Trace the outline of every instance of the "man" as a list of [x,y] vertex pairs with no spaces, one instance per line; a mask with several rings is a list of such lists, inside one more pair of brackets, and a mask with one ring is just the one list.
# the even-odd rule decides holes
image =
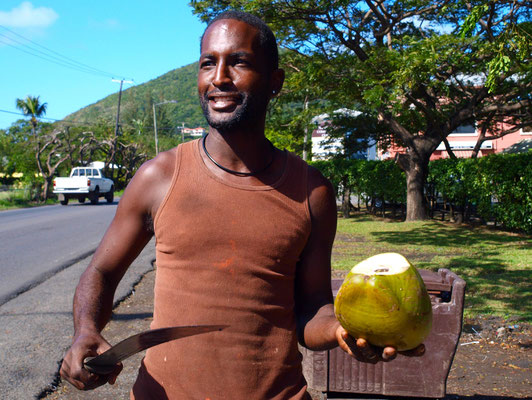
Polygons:
[[[301,369],[301,357],[297,349],[297,341],[315,351],[339,346],[357,358],[374,360],[378,357],[363,339],[353,343],[334,316],[330,283],[330,255],[336,228],[336,203],[331,185],[321,174],[293,155],[275,148],[263,135],[268,102],[281,90],[285,74],[278,66],[277,44],[270,30],[260,19],[244,13],[228,12],[219,16],[209,24],[202,38],[198,78],[198,91],[201,105],[210,127],[206,137],[160,154],[140,168],[122,197],[116,215],[79,283],[74,300],[74,341],[61,367],[61,376],[80,389],[90,389],[108,382],[113,384],[122,366],[107,376],[96,376],[82,368],[83,360],[106,350],[109,346],[100,333],[110,317],[114,290],[128,267],[155,233],[157,266],[153,328],[177,325],[204,324],[228,324],[224,331],[172,341],[148,350],[130,397],[136,399],[309,399]],[[385,348],[382,357],[389,360],[395,356],[395,348]]]

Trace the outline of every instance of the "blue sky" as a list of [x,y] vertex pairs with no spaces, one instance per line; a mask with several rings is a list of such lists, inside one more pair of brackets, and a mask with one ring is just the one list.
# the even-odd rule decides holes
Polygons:
[[[134,80],[134,84],[140,84],[155,78],[171,70],[196,61],[199,56],[199,39],[205,26],[192,12],[187,0],[157,0],[153,2],[137,0],[124,1],[112,0],[34,0],[30,1],[14,0],[1,0],[0,8],[0,129],[4,129],[23,116],[11,114],[4,111],[16,113],[15,101],[28,95],[39,96],[41,101],[48,103],[46,118],[60,119],[119,90],[119,83],[112,82],[112,78]],[[51,57],[57,62],[72,66],[68,67],[42,59]],[[90,67],[90,73],[79,71]]]

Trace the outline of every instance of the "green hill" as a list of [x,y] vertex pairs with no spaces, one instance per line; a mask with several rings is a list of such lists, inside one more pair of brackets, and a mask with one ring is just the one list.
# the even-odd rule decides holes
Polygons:
[[[123,128],[134,126],[133,120],[142,121],[145,129],[153,129],[153,104],[169,100],[176,100],[178,104],[169,104],[157,107],[157,119],[158,131],[167,132],[174,130],[177,126],[181,127],[183,123],[187,127],[207,126],[199,104],[197,93],[197,76],[198,62],[171,71],[153,80],[123,90],[121,101],[120,121]],[[66,117],[65,120],[87,125],[99,122],[115,123],[118,100],[117,92]]]

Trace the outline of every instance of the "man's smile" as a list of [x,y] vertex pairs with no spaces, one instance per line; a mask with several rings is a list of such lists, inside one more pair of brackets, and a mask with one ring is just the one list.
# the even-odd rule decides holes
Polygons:
[[210,93],[206,95],[209,101],[210,108],[216,111],[228,111],[233,109],[238,105],[242,104],[242,96],[238,93],[216,93]]

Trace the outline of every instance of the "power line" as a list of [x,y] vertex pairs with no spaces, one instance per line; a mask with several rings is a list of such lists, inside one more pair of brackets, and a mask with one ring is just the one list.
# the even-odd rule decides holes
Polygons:
[[83,63],[77,61],[73,59],[63,55],[57,52],[31,40],[9,29],[4,26],[0,25],[4,29],[8,31],[14,35],[43,49],[64,59],[72,62],[79,65],[109,76],[119,76],[118,74],[114,74],[95,68]]
[[[84,125],[95,125],[97,124],[86,122],[78,122],[70,121],[62,119],[56,119],[48,117],[39,117],[40,120],[46,120],[56,122],[62,122],[71,124]],[[28,116],[24,114],[23,113],[10,111],[1,109],[0,108],[0,112],[15,115],[19,115],[24,117]]]
[[[45,60],[51,62],[70,68],[72,68],[84,72],[107,76],[107,74],[100,73],[88,68],[82,67],[75,63],[54,56],[50,54],[34,48],[22,42],[0,32],[0,42],[11,47],[15,49]],[[19,44],[25,48],[21,48],[13,44],[13,42]],[[5,39],[1,40],[3,36]]]
[[5,34],[0,33],[0,35],[8,39],[8,41],[17,43],[25,47],[27,50],[22,49],[4,40],[0,40],[0,42],[23,52],[56,64],[82,72],[90,74],[104,76],[113,78],[120,75],[104,71],[80,62],[39,44],[13,31],[2,25],[0,25],[4,30],[40,48],[38,49]]
[[[47,58],[50,56],[41,56],[37,54],[33,53],[22,48],[16,46],[10,43],[8,43],[0,39],[0,43],[2,43],[15,49],[18,51],[25,53],[44,60],[55,64],[82,72],[91,74],[96,75],[101,75],[103,74],[97,74],[92,71],[79,68],[77,68],[74,66],[63,63],[64,62],[54,61],[53,59]],[[105,76],[107,77],[107,75],[103,75]]]

